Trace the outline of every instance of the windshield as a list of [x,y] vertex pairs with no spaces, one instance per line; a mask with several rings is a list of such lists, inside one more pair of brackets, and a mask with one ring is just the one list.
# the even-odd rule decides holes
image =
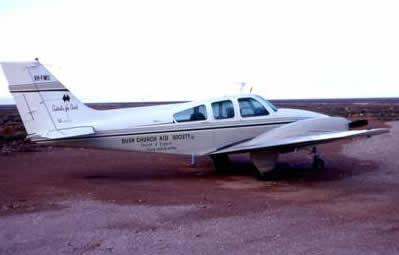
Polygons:
[[279,111],[278,110],[278,108],[272,104],[272,103],[260,96],[256,96],[257,98],[267,105],[275,112]]

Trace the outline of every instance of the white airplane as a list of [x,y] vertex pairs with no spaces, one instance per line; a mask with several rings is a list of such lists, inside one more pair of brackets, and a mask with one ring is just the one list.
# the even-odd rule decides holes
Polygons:
[[[354,130],[354,127],[367,125],[367,122],[352,122],[342,117],[330,117],[326,115],[309,111],[290,109],[279,109],[259,95],[249,94],[224,97],[201,101],[155,106],[105,110],[95,110],[82,103],[37,60],[30,62],[11,62],[1,63],[4,72],[9,84],[9,90],[15,99],[18,110],[30,140],[40,144],[44,144],[132,151],[152,152],[195,155],[208,155],[213,159],[216,168],[226,166],[229,161],[228,154],[248,152],[258,171],[258,177],[263,177],[274,168],[280,153],[285,153],[305,148],[314,148],[319,144],[356,136],[369,136],[389,132],[385,129]],[[314,154],[313,167],[324,168],[324,161],[317,155],[317,150],[313,150]]]

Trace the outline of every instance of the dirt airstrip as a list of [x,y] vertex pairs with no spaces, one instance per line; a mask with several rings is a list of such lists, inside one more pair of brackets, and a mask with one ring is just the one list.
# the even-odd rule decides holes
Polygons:
[[35,148],[28,152],[3,153],[0,157],[0,254],[226,254],[399,254],[399,122],[388,122],[391,133],[366,139],[339,142],[320,146],[328,168],[322,171],[311,169],[311,157],[305,152],[286,154],[280,158],[278,168],[268,181],[260,182],[253,177],[254,168],[246,155],[233,156],[234,166],[226,172],[216,172],[207,157],[198,158],[196,167],[190,167],[190,158],[185,156],[63,148]]

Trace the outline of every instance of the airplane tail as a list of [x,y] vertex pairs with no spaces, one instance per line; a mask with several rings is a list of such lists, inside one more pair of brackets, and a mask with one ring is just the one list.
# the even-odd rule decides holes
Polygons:
[[96,110],[90,108],[82,103],[53,75],[38,61],[30,62],[0,62],[9,85],[9,90],[16,102],[17,108],[29,137],[33,140],[44,139],[52,139],[77,136],[91,134],[95,132],[93,127],[85,125]]

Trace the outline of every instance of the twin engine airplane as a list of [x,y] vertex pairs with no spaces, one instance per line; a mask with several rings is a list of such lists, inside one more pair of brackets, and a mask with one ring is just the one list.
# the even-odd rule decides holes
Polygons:
[[[385,128],[362,130],[352,128],[368,123],[352,122],[342,117],[333,117],[309,111],[290,109],[279,109],[261,96],[250,94],[224,97],[201,101],[155,106],[105,110],[95,110],[82,103],[37,60],[30,62],[9,62],[1,64],[9,85],[9,89],[14,98],[29,139],[34,142],[44,144],[132,151],[137,151],[195,155],[209,155],[213,160],[216,168],[225,167],[229,161],[228,155],[235,153],[248,153],[257,170],[258,177],[263,177],[274,168],[280,153],[286,153],[305,148],[315,148],[316,145],[356,136],[369,136],[389,132]],[[314,149],[313,167],[324,168],[323,161]]]

